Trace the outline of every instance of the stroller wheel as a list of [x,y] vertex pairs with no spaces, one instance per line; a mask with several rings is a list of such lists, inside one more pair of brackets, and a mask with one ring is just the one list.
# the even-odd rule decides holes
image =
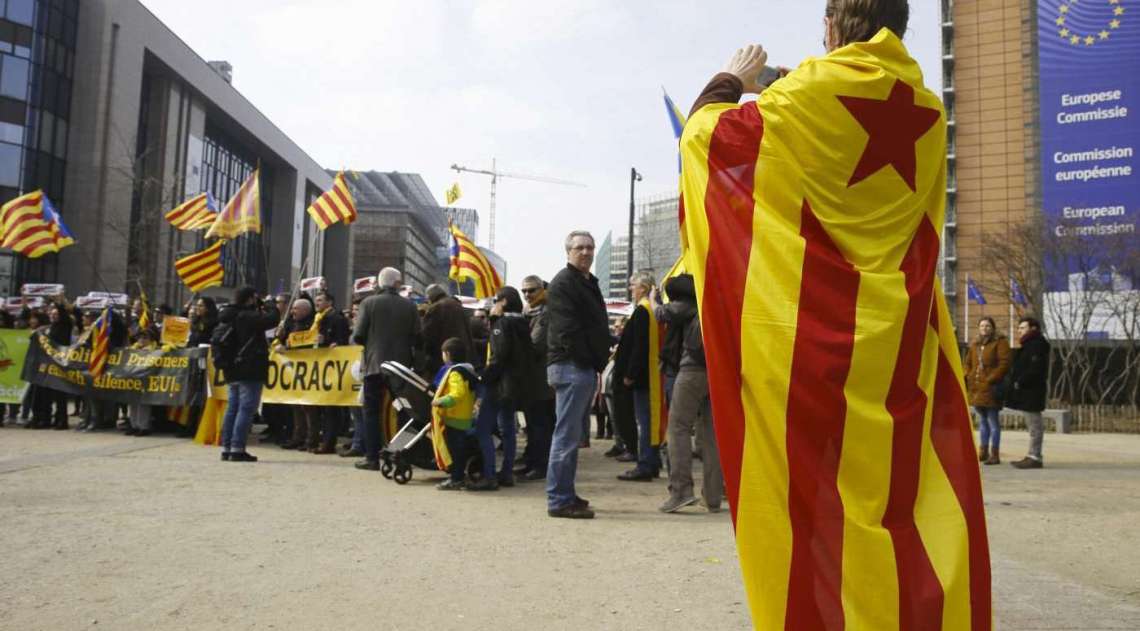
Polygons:
[[390,461],[386,461],[381,464],[380,471],[383,477],[387,479],[392,479],[393,475],[394,466]]
[[412,468],[407,466],[403,466],[395,470],[393,477],[396,483],[401,485],[405,484],[411,480],[413,476]]

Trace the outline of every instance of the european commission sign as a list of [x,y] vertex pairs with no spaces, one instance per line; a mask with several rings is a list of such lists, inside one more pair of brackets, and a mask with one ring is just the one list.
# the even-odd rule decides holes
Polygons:
[[1111,303],[1139,291],[1137,222],[1140,214],[1140,182],[1136,152],[1140,147],[1140,2],[1133,0],[1038,0],[1040,118],[1043,210],[1048,235],[1045,268],[1045,318],[1053,336],[1119,337],[1122,324]]

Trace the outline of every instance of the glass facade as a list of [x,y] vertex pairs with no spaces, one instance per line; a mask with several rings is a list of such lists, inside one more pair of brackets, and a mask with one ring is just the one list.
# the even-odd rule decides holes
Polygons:
[[[79,5],[78,0],[0,0],[0,202],[5,202],[25,192],[42,188],[67,219],[64,179],[66,164]],[[14,280],[51,280],[55,278],[56,257],[49,256],[36,260],[14,259],[9,252],[0,263],[0,291],[11,291]]]

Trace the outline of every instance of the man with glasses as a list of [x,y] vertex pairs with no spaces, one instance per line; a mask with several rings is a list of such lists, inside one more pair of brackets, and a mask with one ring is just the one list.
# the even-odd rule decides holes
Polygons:
[[587,502],[576,495],[574,485],[583,424],[587,417],[596,387],[597,374],[602,371],[608,361],[610,340],[606,307],[597,279],[590,271],[594,259],[595,241],[589,232],[573,231],[564,240],[568,263],[552,280],[547,291],[547,371],[548,383],[555,389],[556,419],[547,474],[548,514],[552,517],[586,519],[595,517]]
[[[537,480],[545,478],[548,469],[551,438],[555,416],[555,395],[547,380],[546,375],[542,374],[540,381],[536,386],[534,398],[525,408],[527,446],[522,458],[522,465],[514,472],[521,480]],[[536,357],[540,365],[545,365],[547,358],[547,340],[548,320],[546,310],[546,285],[540,277],[532,275],[523,279],[520,290],[527,305],[524,314],[530,326],[530,333]]]

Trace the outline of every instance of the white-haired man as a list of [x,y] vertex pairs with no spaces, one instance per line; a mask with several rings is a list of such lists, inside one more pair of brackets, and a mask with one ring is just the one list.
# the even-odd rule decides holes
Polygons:
[[398,269],[387,267],[378,274],[378,293],[361,302],[352,338],[353,342],[364,347],[361,366],[364,377],[363,396],[365,459],[355,464],[358,469],[378,470],[382,435],[386,441],[390,436],[383,435],[381,426],[384,410],[381,409],[387,387],[381,372],[381,364],[389,360],[412,367],[415,349],[420,345],[421,325],[416,306],[409,300],[401,296],[402,274]]

